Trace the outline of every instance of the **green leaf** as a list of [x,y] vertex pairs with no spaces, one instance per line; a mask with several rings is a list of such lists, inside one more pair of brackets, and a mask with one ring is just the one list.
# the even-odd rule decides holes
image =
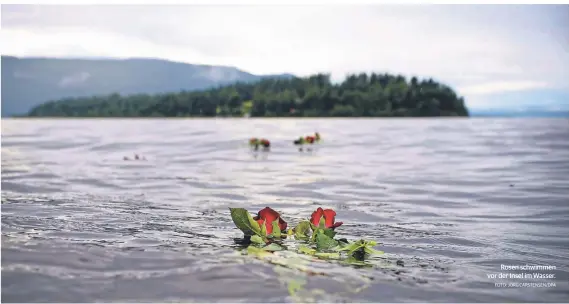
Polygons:
[[310,226],[312,230],[313,231],[315,231],[319,228],[311,222],[309,221]]
[[329,250],[337,246],[338,246],[338,242],[332,238],[331,238],[324,233],[320,232],[316,234],[316,242],[317,250],[320,251],[325,250]]
[[263,250],[268,251],[281,251],[285,249],[281,246],[275,243],[272,243],[264,247],[262,247]]
[[309,240],[309,237],[307,236],[300,236],[296,235],[293,237],[297,240],[305,241]]
[[253,229],[254,232],[256,233],[260,233],[260,229],[261,230],[258,222],[254,220],[250,213],[248,212],[247,211],[247,215],[249,223]]
[[383,254],[383,252],[374,249],[373,246],[378,243],[374,241],[366,241],[362,239],[352,243],[343,246],[336,250],[341,251],[348,251],[349,256],[358,260],[363,260],[366,256],[374,254]]
[[346,244],[345,246],[340,249],[340,251],[347,251],[350,253],[354,251],[360,249],[358,248],[362,247],[362,243],[360,241],[356,241],[356,242]]
[[377,245],[377,242],[372,240],[373,241],[364,241],[366,242],[366,246],[370,246],[372,247]]
[[251,239],[250,239],[252,243],[259,244],[265,244],[264,240],[262,239],[263,238],[257,235],[251,236]]
[[290,229],[287,231],[287,236],[291,236],[294,235],[294,232],[292,228],[288,228]]
[[365,253],[372,255],[379,255],[385,253],[382,251],[376,250],[370,247],[365,247]]
[[318,231],[321,231],[317,228],[318,229],[314,231],[310,239],[310,242],[314,243],[316,242],[316,238],[317,234],[321,233]]
[[338,259],[340,258],[340,254],[336,252],[328,253],[321,252],[317,252],[313,255],[319,258],[326,259]]
[[310,224],[312,224],[308,221],[302,221],[294,228],[294,232],[297,234],[308,235],[308,234],[310,231]]
[[296,239],[307,239],[310,232],[310,222],[308,221],[301,221],[294,229],[294,234]]
[[264,220],[263,223],[260,228],[260,233],[262,236],[266,236],[267,235],[266,226],[266,220]]
[[288,289],[287,287],[290,296],[294,296],[295,294],[303,289],[303,284],[304,286],[306,282],[304,282],[296,280],[291,280],[288,284]]
[[325,218],[322,216],[319,222],[319,228],[325,229],[323,228],[327,227],[325,225]]
[[374,249],[373,246],[377,245],[377,242],[375,241],[369,241],[361,240],[363,249],[366,254],[383,254],[383,251],[379,251]]
[[333,229],[323,229],[323,233],[327,235],[328,237],[333,238],[335,237],[336,233]]
[[270,255],[271,253],[261,248],[257,248],[257,247],[250,245],[252,246],[247,247],[247,253],[249,254],[256,255],[260,257],[262,257]]
[[316,250],[312,248],[302,245],[298,247],[298,252],[310,255],[314,255],[316,252]]
[[279,225],[279,219],[277,218],[276,220],[272,222],[272,236],[279,238],[281,237],[281,231]]
[[310,222],[309,223],[311,228],[313,232],[311,238],[310,237],[310,242],[316,242],[316,235],[322,231],[322,228],[317,227],[317,226]]
[[259,225],[252,217],[248,211],[242,208],[229,208],[230,210],[232,219],[237,228],[239,228],[245,235],[250,236],[260,234],[260,229]]

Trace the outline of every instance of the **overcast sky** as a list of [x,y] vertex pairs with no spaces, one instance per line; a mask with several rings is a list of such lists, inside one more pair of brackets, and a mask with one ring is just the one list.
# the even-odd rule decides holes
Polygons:
[[351,72],[393,72],[408,75],[429,76],[451,85],[467,98],[469,105],[484,104],[485,96],[506,92],[541,89],[569,90],[569,6],[456,5],[452,6],[405,5],[311,6],[111,6],[38,6],[2,5],[1,36],[3,55],[29,56],[86,57],[94,56],[115,57],[155,57],[185,62],[235,66],[252,73],[261,74],[289,72],[299,76],[328,71],[336,81]]

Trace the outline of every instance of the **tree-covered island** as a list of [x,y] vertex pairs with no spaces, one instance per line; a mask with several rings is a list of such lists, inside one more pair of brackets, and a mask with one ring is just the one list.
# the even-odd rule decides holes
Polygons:
[[71,98],[47,102],[33,108],[27,114],[31,117],[190,117],[241,116],[248,115],[252,117],[423,117],[446,116],[469,116],[463,100],[448,86],[429,79],[420,80],[414,77],[409,80],[400,75],[378,74],[364,74],[350,75],[341,83],[333,84],[328,74],[319,74],[303,78],[270,78],[252,83],[238,83],[205,90],[151,95],[144,94],[124,96],[117,94],[102,96]]

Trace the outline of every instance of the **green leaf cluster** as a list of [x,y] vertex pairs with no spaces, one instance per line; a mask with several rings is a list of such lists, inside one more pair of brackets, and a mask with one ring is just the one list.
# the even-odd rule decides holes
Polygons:
[[350,242],[345,239],[335,239],[337,232],[333,229],[325,227],[325,221],[323,217],[317,226],[307,220],[300,221],[296,227],[288,230],[286,234],[282,234],[278,225],[278,219],[273,222],[273,234],[267,235],[265,225],[259,225],[253,218],[248,211],[242,208],[230,208],[232,220],[235,224],[246,236],[250,236],[250,240],[252,245],[248,247],[248,252],[252,254],[266,254],[270,252],[282,251],[287,249],[280,241],[288,236],[293,236],[295,240],[303,242],[296,250],[298,253],[315,257],[321,259],[340,259],[345,255],[345,261],[351,264],[358,265],[371,255],[376,255],[384,253],[374,249],[378,242],[361,239],[356,241]]
[[[266,226],[265,224],[261,225],[256,221],[253,218],[247,210],[243,208],[230,208],[229,207],[232,219],[237,228],[238,228],[244,233],[245,237],[250,237],[251,243],[261,246],[271,243],[284,237],[287,235],[282,234],[279,225],[278,226],[279,220],[277,219],[271,223],[273,228],[271,234],[267,234]],[[276,251],[275,246],[269,247],[272,251]]]

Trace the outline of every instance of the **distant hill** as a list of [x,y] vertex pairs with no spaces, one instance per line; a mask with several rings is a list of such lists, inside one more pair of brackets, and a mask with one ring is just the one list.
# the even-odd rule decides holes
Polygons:
[[508,117],[515,118],[530,117],[543,118],[564,117],[569,118],[569,111],[558,111],[536,110],[530,110],[516,111],[505,109],[499,110],[471,110],[470,112],[471,116],[476,117]]
[[266,77],[278,77],[291,78],[295,76],[289,74],[275,75],[255,75],[238,69],[234,67],[199,65],[175,62],[157,59],[67,59],[45,58],[21,58],[9,56],[1,56],[2,88],[1,93],[2,113],[3,117],[26,113],[33,107],[50,100],[56,100],[69,97],[84,97],[96,95],[106,95],[114,93],[125,95],[145,93],[150,94],[199,90],[238,82],[254,82]]
[[486,95],[484,99],[484,104],[480,105],[472,104],[469,108],[470,114],[474,117],[569,117],[569,90],[562,88],[541,88],[539,89],[514,91],[508,92],[502,92]]

